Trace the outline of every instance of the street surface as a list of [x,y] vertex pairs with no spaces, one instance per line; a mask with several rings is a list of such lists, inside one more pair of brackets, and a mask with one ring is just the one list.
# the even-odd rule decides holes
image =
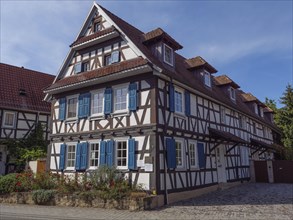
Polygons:
[[149,211],[134,211],[109,209],[89,208],[67,207],[43,206],[4,204],[0,204],[0,220],[24,219],[41,220],[47,219],[58,220],[71,219],[69,220],[110,219],[175,219],[177,220],[182,219],[247,219],[263,219],[267,220],[274,219],[288,219],[293,220],[293,184],[278,184],[256,183],[247,183],[233,188],[215,192],[191,199],[166,206],[160,209]]

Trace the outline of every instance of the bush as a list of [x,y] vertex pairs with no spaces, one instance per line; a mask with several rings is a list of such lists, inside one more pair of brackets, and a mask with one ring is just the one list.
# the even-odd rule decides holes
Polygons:
[[33,200],[35,204],[42,205],[48,204],[54,197],[56,192],[55,190],[46,190],[40,189],[42,190],[37,190],[33,191],[32,196],[32,200]]
[[33,183],[34,177],[32,171],[27,171],[22,173],[16,174],[16,179],[17,181],[15,187],[15,192],[26,192],[32,190]]
[[17,177],[16,179],[17,174],[13,173],[6,175],[1,177],[0,180],[0,194],[5,194],[10,193],[15,191],[17,182],[18,182]]
[[39,189],[43,189],[47,190],[52,189],[56,189],[58,187],[60,176],[57,174],[53,174],[49,172],[44,172],[37,174],[34,180],[34,184],[33,188],[37,190]]

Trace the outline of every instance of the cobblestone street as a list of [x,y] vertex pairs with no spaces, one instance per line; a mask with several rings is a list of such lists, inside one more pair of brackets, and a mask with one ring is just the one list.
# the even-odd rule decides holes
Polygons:
[[134,212],[122,210],[112,210],[93,208],[60,207],[46,206],[34,206],[24,205],[0,204],[0,219],[68,219],[155,219],[268,219],[293,219],[293,184],[277,184],[255,183],[248,183],[230,189],[219,191],[204,195],[200,197],[184,201],[169,205],[157,210]]

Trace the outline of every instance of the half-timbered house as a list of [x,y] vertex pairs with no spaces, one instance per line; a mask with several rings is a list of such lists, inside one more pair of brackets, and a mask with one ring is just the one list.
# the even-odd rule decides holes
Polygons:
[[6,143],[8,139],[18,140],[27,138],[29,134],[33,131],[38,123],[42,123],[44,130],[44,138],[48,140],[50,115],[51,111],[50,104],[44,101],[44,96],[43,89],[51,84],[54,80],[54,76],[39,72],[6,64],[0,63],[0,175],[1,175],[14,170],[14,164],[9,163],[9,150]]
[[64,62],[53,84],[44,90],[52,104],[52,140],[50,167],[52,171],[65,173],[90,172],[102,165],[115,166],[120,169],[136,184],[140,183],[148,190],[154,190],[158,193],[166,196],[171,193],[184,192],[228,182],[250,180],[250,159],[273,158],[272,150],[280,135],[272,120],[272,111],[251,94],[241,91],[239,85],[227,76],[216,76],[217,70],[200,56],[188,59],[175,52],[183,47],[161,28],[144,33],[113,14],[98,4],[94,3]]

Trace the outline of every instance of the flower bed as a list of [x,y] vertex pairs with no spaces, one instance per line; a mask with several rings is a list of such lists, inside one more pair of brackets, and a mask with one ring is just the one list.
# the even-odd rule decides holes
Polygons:
[[26,172],[19,174],[9,174],[0,178],[0,203],[36,204],[39,205],[52,205],[71,206],[88,207],[111,208],[135,210],[142,210],[152,208],[152,200],[155,200],[156,196],[151,196],[143,190],[141,186],[134,186],[130,185],[128,180],[124,178],[122,174],[118,172],[115,168],[102,167],[94,172],[85,174],[75,174],[70,176],[53,174],[51,173],[43,173],[35,176],[30,172]]

